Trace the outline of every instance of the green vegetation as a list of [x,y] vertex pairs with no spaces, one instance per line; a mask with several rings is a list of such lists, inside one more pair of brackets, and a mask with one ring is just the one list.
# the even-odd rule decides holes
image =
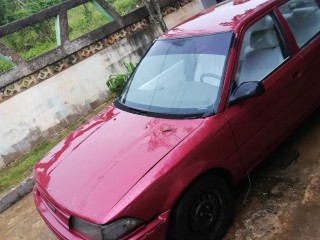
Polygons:
[[76,122],[60,133],[52,138],[44,141],[40,143],[34,148],[22,157],[11,163],[4,169],[0,171],[0,195],[8,191],[13,187],[17,185],[22,181],[31,175],[34,164],[37,162],[56,145],[67,136],[70,132],[74,130],[93,116],[99,112],[112,102],[115,99],[111,99],[93,111],[92,113],[85,117],[80,119]]
[[108,3],[122,16],[132,11],[141,6],[142,6],[141,0],[107,0]]
[[12,34],[6,36],[0,39],[0,43],[1,42],[16,52],[23,58],[26,60],[29,60],[50,50],[56,48],[55,29],[54,19],[49,19],[45,21],[23,29]]
[[0,24],[1,26],[11,22],[22,18],[49,7],[62,2],[65,0],[18,0],[20,1],[14,0],[0,0]]
[[69,36],[70,40],[74,40],[80,36],[85,34],[104,25],[110,21],[105,17],[90,3],[87,3],[69,10],[68,12],[69,32]]
[[55,139],[51,141],[46,141],[42,142],[38,145],[31,151],[27,154],[18,160],[13,162],[4,170],[0,171],[0,194],[7,191],[31,175],[34,164],[39,160],[59,142],[59,141]]
[[0,57],[0,73],[1,73],[10,69],[14,67],[15,66],[13,66],[7,62],[3,60],[2,61]]
[[131,63],[124,63],[125,66],[127,70],[127,72],[123,74],[111,75],[109,77],[106,83],[109,89],[112,93],[118,93],[123,87],[128,78],[133,72],[136,66],[136,64],[134,64],[130,62]]
[[[45,21],[28,27],[0,39],[1,42],[15,51],[25,60],[29,60],[57,47],[55,28],[55,18],[52,18]],[[69,31],[69,38],[73,40],[109,22],[109,20],[101,13],[89,2],[79,6],[68,11]],[[17,1],[7,0],[0,0],[0,26],[22,18],[49,7],[64,1],[65,0],[21,0]],[[141,0],[106,0],[120,15],[124,15],[141,6]],[[0,60],[0,73],[12,68],[6,63],[2,63]]]

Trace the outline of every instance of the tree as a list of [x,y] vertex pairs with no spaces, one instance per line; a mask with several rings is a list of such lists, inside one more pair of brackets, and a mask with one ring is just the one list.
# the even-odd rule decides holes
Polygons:
[[146,6],[149,13],[152,21],[162,29],[162,31],[166,31],[168,30],[165,22],[164,21],[160,5],[158,0],[142,0],[145,5]]

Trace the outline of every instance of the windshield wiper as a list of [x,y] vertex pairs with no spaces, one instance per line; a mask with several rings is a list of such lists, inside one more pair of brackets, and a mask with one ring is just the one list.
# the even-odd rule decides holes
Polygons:
[[143,110],[133,108],[126,106],[130,112],[134,113],[134,114],[146,116],[148,115],[148,112],[146,111],[141,111]]
[[148,116],[149,114],[149,112],[134,108],[128,106],[122,102],[121,102],[119,98],[115,101],[115,106],[118,107],[122,106],[122,108],[129,112],[139,115]]

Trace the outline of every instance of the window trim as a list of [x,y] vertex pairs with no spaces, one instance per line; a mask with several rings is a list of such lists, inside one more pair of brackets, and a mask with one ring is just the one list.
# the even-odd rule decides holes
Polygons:
[[247,27],[245,29],[243,32],[241,42],[241,46],[237,49],[238,53],[236,59],[237,62],[232,81],[235,81],[236,74],[238,69],[239,59],[241,53],[244,36],[249,28],[262,19],[269,15],[272,19],[274,23],[277,32],[277,36],[280,43],[279,44],[284,58],[283,62],[279,64],[276,68],[269,73],[260,80],[259,81],[263,82],[267,77],[275,71],[286,62],[290,59],[292,58],[292,52],[288,41],[283,40],[287,38],[284,35],[283,28],[280,26],[275,14],[274,15],[274,11],[272,11],[268,13],[257,19],[251,24]]
[[[288,23],[284,17],[282,13],[279,8],[285,4],[286,4],[291,1],[290,0],[286,0],[288,1],[281,2],[277,5],[274,12],[275,12],[277,17],[280,21],[283,26],[287,29],[287,35],[289,31],[291,36],[292,36],[292,40],[294,43],[296,50],[295,48],[295,52],[299,52],[306,48],[307,46],[308,45],[312,43],[317,37],[320,37],[320,29],[317,34],[316,34],[312,37],[306,42],[301,46],[299,47],[298,43],[295,36]],[[314,1],[318,6],[320,11],[320,0],[314,0]]]
[[278,17],[277,13],[274,10],[270,15],[274,22],[278,37],[280,40],[280,45],[282,52],[283,50],[284,59],[290,58],[293,56],[293,52],[291,47],[290,46],[290,42],[285,32],[285,30],[282,25],[281,21]]
[[[226,109],[230,107],[229,99],[238,86],[235,85],[235,79],[237,72],[239,63],[239,59],[244,38],[247,31],[251,26],[260,20],[268,15],[273,19],[275,26],[281,37],[280,38],[282,42],[286,49],[288,55],[280,65],[279,65],[272,71],[261,80],[262,84],[265,79],[276,71],[281,67],[293,57],[295,52],[290,43],[290,38],[289,40],[285,30],[290,26],[284,26],[282,22],[277,13],[278,7],[280,5],[276,5],[271,8],[248,21],[242,28],[239,35],[237,37],[235,45],[236,51],[233,61],[233,67],[229,85],[228,89],[227,100],[225,108]],[[280,4],[284,4],[282,0]]]
[[[161,118],[166,119],[197,119],[209,117],[215,115],[219,113],[219,107],[221,103],[221,97],[223,93],[224,83],[225,85],[228,65],[230,61],[234,62],[231,58],[231,54],[236,42],[236,37],[234,31],[226,31],[222,32],[209,34],[202,34],[186,37],[177,37],[161,39],[155,39],[143,56],[142,56],[135,69],[126,82],[118,95],[113,103],[116,107],[122,110],[132,113],[140,115],[145,115],[153,117]],[[211,106],[212,108],[210,112],[203,113],[199,114],[175,114],[165,113],[147,112],[142,110],[129,107],[123,104],[119,99],[120,95],[127,85],[131,84],[130,78],[134,75],[138,68],[140,64],[142,59],[148,54],[152,47],[157,41],[161,41],[177,39],[193,38],[194,37],[209,36],[219,34],[224,34],[227,33],[231,33],[230,45],[228,49],[228,53],[227,53],[220,85],[218,91],[217,99],[215,103]]]

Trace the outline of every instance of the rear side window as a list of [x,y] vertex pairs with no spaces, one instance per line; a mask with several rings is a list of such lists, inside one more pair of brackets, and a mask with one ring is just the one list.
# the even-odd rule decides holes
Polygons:
[[290,0],[279,8],[281,13],[288,24],[294,36],[298,46],[300,49],[304,45],[320,32],[320,11],[318,3],[314,0]]

